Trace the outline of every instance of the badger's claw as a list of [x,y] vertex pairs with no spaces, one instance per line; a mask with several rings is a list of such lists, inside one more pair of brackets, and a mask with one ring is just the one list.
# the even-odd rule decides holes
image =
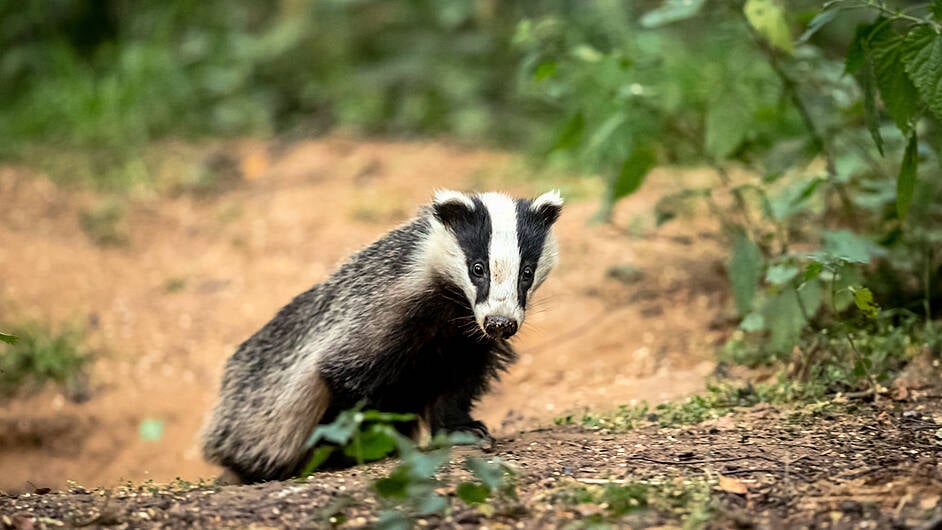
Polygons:
[[484,423],[476,420],[472,420],[465,424],[449,426],[447,429],[449,433],[459,433],[472,435],[480,440],[476,443],[483,446],[494,446],[494,439]]

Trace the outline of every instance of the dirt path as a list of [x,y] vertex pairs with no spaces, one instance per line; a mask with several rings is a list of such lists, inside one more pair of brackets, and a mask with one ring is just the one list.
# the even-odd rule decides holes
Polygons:
[[[509,155],[426,143],[355,142],[337,138],[274,149],[252,142],[225,147],[233,182],[222,192],[202,197],[143,194],[128,202],[119,223],[129,236],[126,245],[97,246],[80,227],[80,212],[108,205],[107,197],[56,188],[48,180],[0,167],[0,197],[7,208],[0,210],[0,323],[76,321],[87,327],[87,344],[97,352],[90,402],[75,405],[53,390],[4,404],[0,417],[0,490],[15,491],[63,487],[68,479],[89,487],[114,485],[120,481],[191,479],[216,476],[217,470],[201,461],[194,438],[215,393],[225,357],[296,294],[323,279],[340,260],[406,218],[439,187],[500,189],[524,195],[559,186],[569,201],[558,227],[563,262],[545,286],[516,344],[522,357],[497,390],[480,404],[479,414],[501,437],[548,424],[569,410],[609,409],[635,400],[662,401],[699,391],[712,367],[712,350],[722,338],[721,312],[727,305],[720,253],[710,224],[679,222],[653,236],[631,237],[649,232],[655,199],[699,175],[657,172],[640,192],[618,206],[616,227],[587,225],[595,210],[596,181],[546,175],[540,183],[523,179],[524,165]],[[143,440],[137,431],[143,420],[156,420],[164,427],[159,440]],[[621,280],[610,277],[610,268],[625,265]]]
[[[524,432],[501,440],[494,453],[516,470],[515,488],[519,500],[492,500],[483,508],[469,507],[454,497],[454,484],[465,475],[458,457],[478,451],[470,448],[458,449],[443,476],[452,478],[439,492],[449,495],[451,508],[445,517],[432,516],[418,520],[421,526],[452,528],[581,528],[604,522],[623,527],[675,528],[698,521],[708,528],[903,528],[938,529],[942,523],[942,440],[942,398],[915,398],[903,404],[885,401],[878,404],[848,403],[787,411],[761,405],[694,426],[661,429],[652,423],[627,433],[606,433],[570,426]],[[367,527],[375,524],[378,502],[367,486],[370,479],[387,474],[392,463],[383,462],[343,472],[319,473],[307,480],[235,487],[149,486],[90,491],[78,487],[69,492],[0,497],[0,512],[8,528],[53,528],[63,524],[87,523],[119,528],[286,528]]]

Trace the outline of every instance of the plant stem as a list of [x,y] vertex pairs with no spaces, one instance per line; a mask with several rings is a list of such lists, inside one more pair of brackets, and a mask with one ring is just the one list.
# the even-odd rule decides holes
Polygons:
[[873,378],[869,368],[863,363],[863,356],[857,348],[855,343],[853,340],[852,335],[849,331],[845,331],[845,336],[850,345],[855,357],[856,362],[863,368],[867,380],[873,392],[874,402],[877,402],[879,398],[879,386]]
[[856,224],[856,212],[843,183],[837,181],[837,173],[834,153],[819,130],[809,110],[802,99],[798,90],[798,83],[786,72],[775,51],[768,46],[763,39],[754,29],[743,14],[742,18],[756,45],[765,57],[769,65],[780,80],[784,92],[798,113],[809,135],[814,146],[824,155],[829,184],[833,186],[839,197],[846,216],[851,224]]
[[[907,14],[900,10],[894,10],[887,7],[881,2],[876,2],[867,0],[865,6],[876,10],[891,19],[895,20],[904,21],[919,25],[929,25],[938,32],[940,28],[939,24],[931,20],[917,17]],[[908,9],[912,10],[920,7],[924,7],[925,3],[923,6],[910,6]]]
[[733,196],[738,209],[740,210],[746,230],[750,233],[751,238],[763,252],[763,254],[767,254],[765,249],[761,244],[759,228],[754,223],[750,214],[749,208],[741,189],[732,186],[731,179],[725,167],[717,161],[712,161],[711,165],[717,173],[722,184]]
[[930,242],[925,240],[924,265],[924,276],[923,280],[924,286],[924,296],[923,301],[926,324],[927,331],[931,331],[932,316],[931,309],[931,271],[933,259],[933,248]]

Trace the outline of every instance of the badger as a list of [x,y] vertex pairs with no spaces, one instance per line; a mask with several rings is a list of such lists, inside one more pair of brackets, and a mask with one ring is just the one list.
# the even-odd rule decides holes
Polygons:
[[[306,443],[317,425],[331,423],[340,412],[360,404],[382,411],[414,414],[430,432],[465,432],[491,440],[487,426],[471,417],[471,408],[517,357],[508,341],[523,325],[528,300],[558,262],[558,245],[551,229],[561,213],[563,201],[557,190],[529,199],[516,199],[499,192],[469,193],[441,189],[414,217],[346,260],[328,279],[297,296],[236,350],[225,364],[219,399],[201,430],[203,454],[208,461],[224,467],[227,479],[244,483],[286,479],[298,474],[312,452]],[[417,437],[419,430],[413,427],[408,435]]]

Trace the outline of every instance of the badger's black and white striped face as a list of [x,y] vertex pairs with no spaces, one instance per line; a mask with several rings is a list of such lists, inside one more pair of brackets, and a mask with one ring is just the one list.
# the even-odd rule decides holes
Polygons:
[[558,260],[557,244],[551,230],[561,211],[563,201],[557,191],[548,192],[534,199],[515,199],[500,193],[467,194],[454,191],[441,191],[436,194],[432,207],[433,219],[427,255],[436,272],[462,290],[473,308],[477,323],[486,334],[494,338],[507,338],[513,335],[524,322],[526,305],[531,295],[543,282]]

